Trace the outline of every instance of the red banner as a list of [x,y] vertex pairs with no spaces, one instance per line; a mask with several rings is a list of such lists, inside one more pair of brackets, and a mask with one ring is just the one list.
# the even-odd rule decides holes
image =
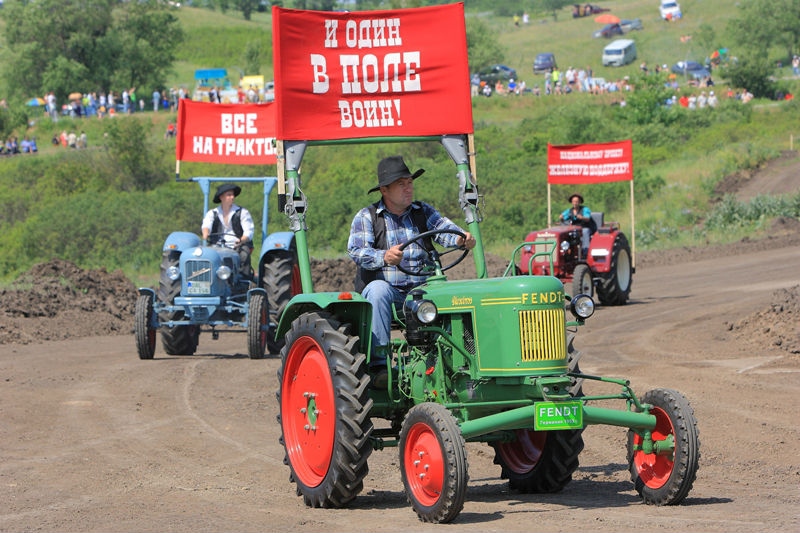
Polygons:
[[376,137],[421,136],[473,132],[471,100],[463,2],[441,6],[366,12],[332,12],[297,10],[273,7],[273,44],[277,115],[277,137],[286,140],[325,140]]
[[632,140],[618,142],[556,146],[548,144],[548,184],[586,184],[633,180],[632,149]]
[[177,161],[187,161],[247,165],[276,164],[275,133],[275,104],[220,104],[183,99],[179,102],[178,111],[176,157]]

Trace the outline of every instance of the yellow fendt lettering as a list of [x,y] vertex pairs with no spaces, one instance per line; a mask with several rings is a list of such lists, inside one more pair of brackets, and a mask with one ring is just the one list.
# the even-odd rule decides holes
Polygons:
[[530,304],[539,304],[558,303],[563,302],[564,298],[563,292],[551,291],[550,292],[538,293],[526,293],[522,294],[522,302],[523,304],[527,303],[528,296],[530,298]]

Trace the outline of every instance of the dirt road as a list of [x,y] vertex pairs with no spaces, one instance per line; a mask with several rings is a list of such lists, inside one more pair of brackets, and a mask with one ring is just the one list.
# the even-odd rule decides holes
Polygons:
[[[0,437],[2,445],[0,473],[0,531],[433,531],[449,527],[422,525],[406,503],[394,448],[373,454],[363,493],[348,510],[307,509],[289,482],[276,422],[276,357],[254,362],[245,356],[245,336],[202,341],[197,357],[171,357],[158,350],[154,361],[138,360],[132,334],[21,345],[0,345]],[[655,387],[678,388],[690,398],[698,419],[702,444],[701,466],[694,489],[682,506],[663,508],[641,505],[626,472],[623,429],[594,426],[585,431],[586,447],[573,482],[559,495],[524,495],[510,494],[487,445],[469,444],[470,482],[466,505],[455,526],[460,531],[622,531],[668,529],[686,531],[800,531],[800,435],[795,415],[800,405],[800,355],[769,341],[763,326],[747,329],[755,314],[770,309],[780,290],[798,292],[800,248],[796,244],[747,254],[674,265],[639,266],[630,303],[625,307],[602,308],[578,336],[584,372],[629,378],[638,394]],[[798,336],[798,313],[793,311],[794,336]]]
[[[641,504],[629,479],[625,462],[625,429],[594,426],[587,429],[580,467],[564,491],[547,496],[510,493],[487,445],[468,444],[470,482],[465,507],[453,526],[421,524],[405,500],[395,448],[373,453],[363,492],[348,510],[307,509],[289,482],[276,419],[277,357],[254,361],[247,358],[245,336],[227,335],[214,342],[204,333],[196,357],[169,357],[158,347],[155,361],[139,361],[131,330],[134,289],[115,274],[82,271],[58,262],[42,266],[21,284],[31,291],[0,291],[0,524],[0,532],[215,532],[219,531],[376,532],[427,531],[491,532],[574,531],[800,532],[800,431],[796,420],[800,399],[800,221],[789,219],[775,222],[773,239],[714,248],[639,255],[629,305],[599,309],[576,340],[584,373],[628,378],[638,395],[657,387],[680,389],[690,400],[698,419],[702,453],[697,481],[683,506],[657,508]],[[800,172],[775,165],[769,183],[798,190]],[[728,184],[732,189],[765,191],[761,181],[739,177]]]

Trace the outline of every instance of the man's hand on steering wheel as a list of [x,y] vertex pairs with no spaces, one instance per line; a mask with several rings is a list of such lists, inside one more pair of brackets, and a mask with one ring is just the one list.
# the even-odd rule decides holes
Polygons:
[[[466,256],[471,248],[475,246],[474,237],[457,230],[446,228],[445,229],[433,230],[422,233],[414,237],[398,247],[396,247],[402,258],[402,252],[413,243],[417,243],[427,254],[429,259],[433,262],[435,266],[443,272],[452,268],[462,261]],[[427,239],[434,240],[432,238],[440,234],[453,234],[459,237],[459,242],[465,243],[455,248],[451,248],[440,253],[435,249],[427,249],[426,245],[422,244]],[[405,268],[398,262],[395,266],[402,272],[408,275],[415,276],[429,276],[434,274],[435,272],[425,270],[425,265],[417,271],[412,271]],[[441,257],[456,251],[464,252],[450,264],[443,268],[441,262]],[[471,241],[472,246],[468,246]]]

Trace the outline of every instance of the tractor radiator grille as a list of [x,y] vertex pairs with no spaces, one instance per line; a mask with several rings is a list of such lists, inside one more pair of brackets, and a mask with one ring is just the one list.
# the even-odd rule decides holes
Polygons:
[[563,309],[548,309],[544,310],[525,310],[519,312],[521,351],[521,361],[544,361],[564,359],[566,355],[565,334],[565,318]]
[[193,296],[206,296],[211,294],[212,281],[211,262],[206,260],[190,260],[185,263],[184,269],[185,273],[184,281],[185,279],[186,294]]
[[196,282],[209,282],[212,280],[211,263],[205,260],[189,260],[191,261],[186,261],[185,266],[186,279]]

